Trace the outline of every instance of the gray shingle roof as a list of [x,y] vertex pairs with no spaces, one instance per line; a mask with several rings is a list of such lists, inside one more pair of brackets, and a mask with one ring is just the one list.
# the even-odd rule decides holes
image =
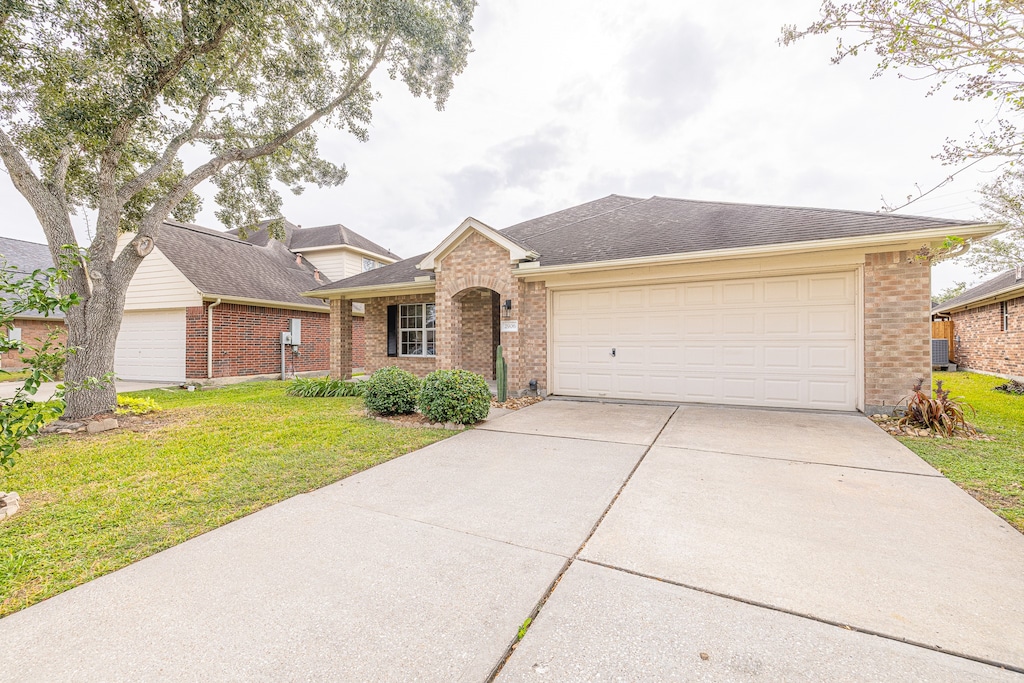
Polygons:
[[[578,264],[644,257],[908,232],[972,225],[976,222],[843,210],[701,201],[659,197],[641,198],[611,195],[597,200],[517,224],[500,231],[518,243],[540,254],[541,266]],[[376,270],[372,279],[364,277],[367,273],[341,280],[320,289],[327,290],[351,287],[409,282],[422,273],[413,267],[422,256]]]
[[941,303],[933,307],[932,312],[936,313],[945,311],[988,298],[998,293],[1018,286],[1024,296],[1024,278],[1018,280],[1016,269],[1011,269],[973,287],[968,289],[959,296]]
[[[54,267],[54,263],[48,245],[10,238],[0,237],[0,257],[5,267],[27,274],[37,270],[43,270]],[[26,311],[23,315],[27,317],[44,317],[38,311]],[[49,318],[63,319],[65,314],[56,310]]]
[[[341,224],[337,224],[305,228],[299,227],[282,218],[284,225],[284,244],[293,251],[300,252],[304,249],[329,246],[348,246],[399,261],[399,256]],[[263,247],[269,241],[269,229],[270,220],[265,220],[258,225],[256,230],[248,232],[243,240]],[[240,231],[236,229],[227,233],[237,237]]]
[[259,246],[238,239],[226,233],[188,224],[165,222],[157,241],[157,246],[186,277],[206,296],[219,296],[265,300],[284,304],[319,305],[319,301],[301,296],[301,292],[320,286],[313,274],[315,269],[306,260],[296,264],[296,256],[276,239],[265,246]]

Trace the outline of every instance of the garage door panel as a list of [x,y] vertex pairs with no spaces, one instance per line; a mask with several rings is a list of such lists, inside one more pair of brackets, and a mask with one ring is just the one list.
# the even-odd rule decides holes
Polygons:
[[185,309],[180,309],[153,311],[125,311],[115,347],[115,373],[121,379],[177,382],[185,380],[186,338]]
[[769,278],[553,293],[553,392],[563,394],[758,405],[855,410],[859,394],[857,383],[856,277],[853,272]]

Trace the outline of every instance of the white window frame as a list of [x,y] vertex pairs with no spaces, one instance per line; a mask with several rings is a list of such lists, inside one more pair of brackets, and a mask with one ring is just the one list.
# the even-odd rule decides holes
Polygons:
[[371,270],[376,269],[380,264],[372,258],[364,257],[362,259],[362,272],[367,272]]
[[[417,303],[413,304],[400,304],[398,314],[398,345],[399,357],[436,357],[436,305],[432,303]],[[406,353],[406,333],[421,335],[420,353]],[[407,325],[406,322],[409,318],[418,316],[421,322],[420,326]],[[428,325],[427,307],[434,308],[434,322]],[[434,339],[434,353],[428,353],[430,344],[428,340],[432,335]],[[418,308],[418,312],[409,314],[407,310]],[[410,346],[416,342],[408,342]]]
[[1000,303],[1001,331],[1009,331],[1009,301],[1004,301]]

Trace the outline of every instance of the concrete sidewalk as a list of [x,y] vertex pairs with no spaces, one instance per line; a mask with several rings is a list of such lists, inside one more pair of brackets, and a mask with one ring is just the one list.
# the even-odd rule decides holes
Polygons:
[[[175,386],[160,382],[131,381],[117,380],[116,385],[117,392],[121,393]],[[46,382],[41,384],[35,396],[37,400],[47,400],[52,397],[58,383],[54,382]],[[0,399],[8,399],[13,397],[21,382],[0,382]]]

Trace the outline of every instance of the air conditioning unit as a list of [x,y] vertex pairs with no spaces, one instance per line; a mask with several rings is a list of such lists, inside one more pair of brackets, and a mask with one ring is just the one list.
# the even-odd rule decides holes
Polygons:
[[932,366],[947,366],[950,364],[949,357],[949,343],[948,339],[931,339],[932,359]]

